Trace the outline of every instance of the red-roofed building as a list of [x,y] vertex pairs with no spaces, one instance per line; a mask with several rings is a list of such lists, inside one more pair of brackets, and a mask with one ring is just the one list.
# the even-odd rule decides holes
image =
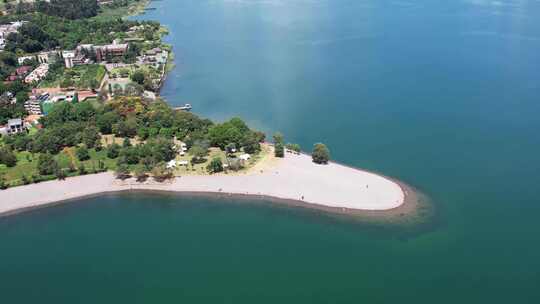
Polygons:
[[31,66],[22,66],[20,67],[19,67],[13,72],[4,80],[7,82],[13,82],[15,81],[24,79],[26,75],[30,72],[31,72],[32,68]]
[[29,73],[32,69],[32,67],[30,66],[22,66],[16,69],[16,74],[20,76],[24,76]]

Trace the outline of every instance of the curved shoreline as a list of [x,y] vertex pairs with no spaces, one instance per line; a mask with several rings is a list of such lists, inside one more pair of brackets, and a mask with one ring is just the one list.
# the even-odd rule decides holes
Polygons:
[[323,211],[327,213],[371,219],[395,219],[413,217],[418,214],[420,201],[418,192],[405,184],[385,176],[335,163],[324,166],[313,164],[309,155],[287,155],[285,159],[280,159],[269,168],[258,168],[252,172],[235,175],[222,174],[209,176],[195,175],[177,177],[170,181],[163,183],[149,182],[139,183],[132,179],[122,181],[115,179],[111,172],[70,178],[64,181],[52,181],[7,189],[0,192],[0,217],[28,210],[92,196],[131,191],[177,193],[181,195],[208,195],[222,197],[227,196],[257,198],[291,206],[300,207]]

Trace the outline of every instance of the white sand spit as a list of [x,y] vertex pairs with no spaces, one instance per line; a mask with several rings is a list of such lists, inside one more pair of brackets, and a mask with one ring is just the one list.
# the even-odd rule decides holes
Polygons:
[[404,203],[405,195],[401,187],[396,183],[382,176],[333,163],[326,165],[317,165],[311,162],[310,156],[286,154],[285,159],[280,159],[274,167],[259,171],[253,171],[248,174],[232,175],[225,174],[206,176],[189,175],[175,178],[172,182],[160,184],[155,182],[139,183],[131,179],[123,182],[115,179],[111,172],[70,178],[64,181],[53,181],[12,188],[0,192],[0,214],[7,214],[23,209],[27,209],[60,201],[102,193],[134,189],[141,190],[157,190],[183,192],[227,193],[249,195],[260,195],[331,207],[364,210],[388,210],[398,207]]

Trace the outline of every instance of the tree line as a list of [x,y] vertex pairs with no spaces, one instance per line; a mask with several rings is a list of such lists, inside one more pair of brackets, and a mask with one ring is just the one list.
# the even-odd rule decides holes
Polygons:
[[[214,123],[189,112],[176,111],[163,101],[149,102],[137,97],[119,97],[106,104],[82,102],[78,103],[60,102],[54,105],[47,116],[41,118],[42,128],[33,134],[22,133],[2,138],[3,144],[0,150],[0,162],[8,166],[14,166],[18,163],[14,153],[26,151],[39,156],[38,163],[40,174],[46,175],[57,174],[59,178],[66,174],[52,159],[65,148],[76,147],[76,157],[81,161],[89,160],[89,149],[100,151],[104,149],[108,158],[116,160],[117,170],[122,174],[128,174],[134,166],[142,172],[151,172],[154,168],[163,169],[166,162],[175,158],[177,151],[174,140],[180,140],[185,143],[192,157],[192,162],[206,161],[209,147],[218,147],[224,150],[232,145],[248,153],[257,153],[261,148],[260,144],[265,138],[264,133],[252,130],[238,117],[222,123]],[[109,134],[125,138],[123,144],[111,143],[104,147],[102,137]],[[220,166],[215,160],[207,170],[215,173]],[[138,143],[132,145],[133,140]]]

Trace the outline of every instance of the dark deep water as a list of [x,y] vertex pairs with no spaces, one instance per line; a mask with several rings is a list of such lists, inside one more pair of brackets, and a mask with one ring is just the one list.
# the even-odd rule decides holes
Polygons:
[[237,114],[265,132],[282,131],[290,142],[299,142],[307,150],[317,141],[328,143],[335,159],[402,179],[430,195],[439,211],[436,225],[425,231],[403,236],[399,231],[356,225],[308,212],[259,204],[234,203],[216,199],[137,194],[106,196],[0,219],[0,299],[6,303],[149,303],[192,302],[203,303],[437,303],[540,303],[540,158],[540,1],[434,0],[397,1],[353,0],[165,0],[152,3],[158,9],[138,18],[158,20],[171,29],[167,41],[174,45],[177,67],[169,76],[162,93],[172,104],[192,103],[196,113],[220,120]]

